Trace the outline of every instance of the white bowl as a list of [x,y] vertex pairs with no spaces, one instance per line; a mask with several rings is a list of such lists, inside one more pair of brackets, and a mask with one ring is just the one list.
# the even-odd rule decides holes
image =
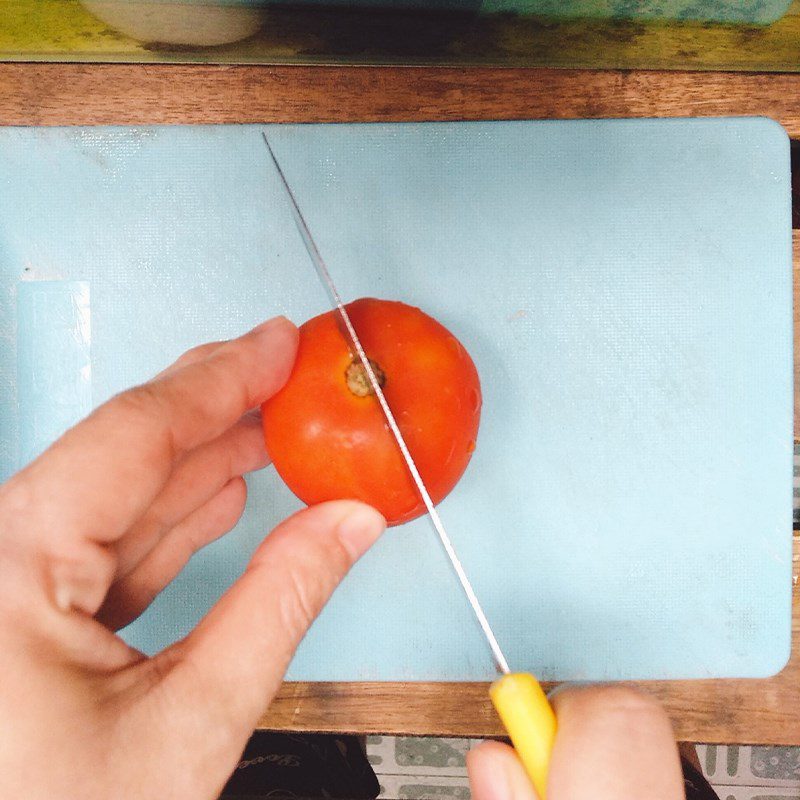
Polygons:
[[263,21],[262,11],[257,8],[228,5],[217,5],[179,0],[82,0],[82,4],[99,19],[119,31],[142,42],[195,46],[209,46],[227,44],[245,39],[258,31]]

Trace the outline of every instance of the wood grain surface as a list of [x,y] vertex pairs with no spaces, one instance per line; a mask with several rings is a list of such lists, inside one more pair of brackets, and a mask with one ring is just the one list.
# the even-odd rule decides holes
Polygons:
[[[470,737],[501,737],[505,734],[488,698],[488,683],[286,683],[260,722],[261,727],[278,730],[300,730]],[[661,700],[672,719],[676,736],[681,741],[721,743],[800,745],[800,597],[797,590],[798,571],[800,567],[800,539],[794,538],[793,647],[789,665],[776,677],[765,680],[716,680],[647,682],[634,685],[654,694]]]
[[[768,115],[782,123],[791,136],[800,137],[800,75],[667,72],[602,72],[575,70],[415,68],[29,64],[0,64],[0,125],[53,125],[280,122],[735,115]],[[477,737],[503,735],[490,705],[485,684],[287,683],[260,722],[262,727],[283,730],[428,734]],[[656,682],[644,685],[666,704],[679,738],[689,741],[800,744],[800,604],[797,591],[800,544],[795,540],[794,641],[791,662],[777,678],[755,681]],[[799,238],[795,235],[795,309],[797,305]]]
[[[504,736],[503,729],[488,699],[488,685],[484,683],[362,683],[341,684],[285,683],[260,723],[261,727],[282,730],[356,731],[370,733],[480,737]],[[800,745],[800,536],[795,535],[793,551],[793,623],[792,650],[789,663],[778,676],[764,680],[714,680],[645,682],[636,685],[658,696],[671,716],[678,740],[690,742]],[[795,430],[800,430],[800,379],[800,231],[793,231],[795,370]]]
[[80,64],[13,64],[0,64],[0,124],[43,125],[225,123],[558,118],[584,118],[641,116],[767,115],[782,123],[791,136],[800,138],[800,74],[767,74],[688,72],[642,72],[490,68],[388,67],[295,67]]

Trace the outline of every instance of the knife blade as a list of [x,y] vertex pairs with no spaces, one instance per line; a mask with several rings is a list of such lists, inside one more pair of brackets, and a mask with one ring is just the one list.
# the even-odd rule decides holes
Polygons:
[[432,524],[455,572],[489,647],[501,676],[490,688],[490,697],[540,797],[545,798],[548,767],[556,730],[555,715],[538,681],[528,673],[512,673],[505,657],[424,482],[348,313],[341,296],[311,233],[290,186],[270,144],[266,132],[261,131],[265,144],[289,203],[294,221],[311,261],[335,311],[352,356],[360,360],[372,389],[424,504]]

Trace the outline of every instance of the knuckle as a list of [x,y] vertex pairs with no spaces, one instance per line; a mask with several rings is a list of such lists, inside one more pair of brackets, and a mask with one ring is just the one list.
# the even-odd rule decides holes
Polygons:
[[[144,681],[147,689],[158,691],[168,684],[178,665],[182,671],[190,673],[190,679],[185,682],[187,686],[192,687],[198,691],[198,697],[204,693],[200,689],[203,685],[202,679],[203,675],[202,670],[189,655],[185,640],[180,640],[151,658],[149,658],[141,664],[137,671],[140,679]],[[156,697],[161,697],[157,693]],[[168,696],[169,692],[163,698]]]
[[322,603],[317,596],[317,591],[310,579],[310,575],[303,569],[289,568],[285,573],[286,585],[285,590],[281,593],[279,606],[283,628],[291,634],[293,638],[299,639],[311,625],[321,610]]
[[170,417],[169,408],[171,399],[167,381],[145,383],[119,394],[98,410],[97,414],[106,415],[113,420],[116,418],[118,427],[125,429],[137,427],[129,424],[132,420],[146,423],[153,445],[158,448],[159,453],[164,452],[160,449],[165,447],[167,457],[172,463],[180,454],[171,425],[166,422]]
[[[248,386],[248,377],[252,374],[254,365],[249,353],[244,348],[227,345],[218,351],[218,358],[211,358],[207,363],[211,371],[216,370],[229,386],[230,390],[234,392],[238,407],[246,409],[252,408],[253,403]],[[238,377],[238,380],[231,381],[231,376]]]
[[223,520],[229,520],[232,524],[236,524],[241,516],[247,500],[248,492],[248,488],[247,483],[241,475],[237,475],[229,480],[226,489],[229,494],[229,501]]
[[224,464],[223,475],[229,479],[229,481],[234,479],[238,474],[236,468],[239,455],[238,449],[231,447],[227,447],[222,452],[220,459]]
[[206,344],[202,344],[193,347],[181,354],[175,362],[174,366],[179,367],[183,366],[202,357],[209,352],[212,345]]
[[234,349],[224,345],[208,358],[187,368],[191,370],[192,384],[196,387],[204,387],[201,393],[196,390],[190,398],[193,416],[200,420],[202,424],[212,424],[223,407],[227,413],[235,409],[247,409],[248,405],[247,377],[251,371],[237,365],[238,359]]
[[150,553],[157,544],[171,528],[175,523],[174,516],[169,514],[163,502],[155,502],[145,513],[141,520],[131,531],[137,533],[135,538],[129,534],[128,542],[137,544],[138,556],[143,557]]
[[33,491],[26,480],[19,475],[0,486],[0,532],[18,529],[21,526],[25,526],[30,512],[34,505]]
[[335,531],[321,533],[310,539],[308,545],[309,552],[307,562],[314,565],[318,581],[324,578],[323,583],[330,586],[329,592],[337,585],[350,569],[353,560],[345,545]]
[[326,545],[328,563],[330,564],[336,577],[337,583],[345,576],[351,567],[353,562],[353,557],[339,536],[335,535],[328,538]]
[[118,395],[107,404],[104,409],[106,413],[118,411],[127,415],[132,414],[142,417],[150,417],[158,413],[163,404],[163,387],[157,387],[152,383],[146,383],[128,390]]
[[40,531],[30,522],[36,503],[33,489],[23,477],[17,476],[0,487],[0,561],[3,565],[2,580],[0,580],[0,608],[19,608],[22,604],[28,605],[26,600],[29,590],[31,577],[41,575],[41,560],[42,538]]
[[198,551],[207,543],[199,530],[190,527],[186,532],[176,537],[170,535],[170,539],[174,539],[174,562],[182,569]]
[[289,556],[285,561],[284,581],[285,591],[281,592],[280,605],[282,621],[286,629],[298,637],[303,635],[319,614],[335,588],[350,566],[351,560],[345,549],[336,537],[330,536],[311,542],[293,557]]
[[167,368],[167,372],[171,372],[201,362],[210,356],[223,345],[228,342],[222,340],[220,341],[214,341],[197,345],[189,349],[180,355],[171,366]]
[[112,550],[95,542],[85,541],[66,543],[54,547],[44,555],[44,567],[45,581],[49,588],[48,593],[56,607],[64,612],[78,610],[92,617],[100,609],[116,574],[117,560]]
[[253,353],[240,339],[234,342],[228,342],[213,353],[211,357],[203,364],[213,376],[223,380],[228,390],[234,393],[238,407],[245,409],[251,409],[255,404],[254,399],[250,396],[249,379],[258,366]]

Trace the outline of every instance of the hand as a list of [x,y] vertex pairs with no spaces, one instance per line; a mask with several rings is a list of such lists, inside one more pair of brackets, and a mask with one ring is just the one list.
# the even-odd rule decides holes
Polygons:
[[[551,698],[559,722],[548,779],[547,800],[630,800],[637,798],[652,800],[682,800],[685,796],[680,762],[669,719],[659,704],[648,696],[623,686],[599,686],[561,690]],[[536,793],[513,749],[498,742],[485,742],[469,752],[467,761],[473,800],[537,800]]]
[[189,352],[152,382],[115,397],[66,434],[42,456],[0,488],[0,717],[5,732],[0,737],[0,796],[67,800],[71,798],[214,798],[220,793],[260,715],[273,697],[298,643],[342,577],[385,528],[383,518],[370,508],[347,500],[304,510],[280,525],[261,545],[244,573],[188,637],[150,659],[129,647],[113,631],[138,616],[197,550],[234,526],[243,509],[247,490],[241,474],[267,465],[258,417],[248,413],[283,385],[294,363],[298,332],[288,321],[276,318],[235,341],[205,345]]

